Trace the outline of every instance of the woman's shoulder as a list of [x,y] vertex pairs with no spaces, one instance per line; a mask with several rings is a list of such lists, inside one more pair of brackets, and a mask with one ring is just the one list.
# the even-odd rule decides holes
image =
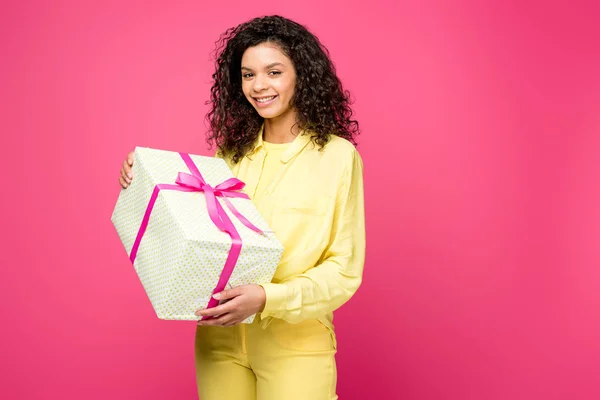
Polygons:
[[331,135],[328,142],[321,149],[316,143],[311,150],[312,156],[309,158],[314,162],[318,162],[321,167],[327,169],[330,174],[336,174],[342,177],[346,177],[354,173],[363,169],[363,162],[361,157],[354,144],[350,141],[342,137],[335,135]]
[[353,143],[346,139],[342,137],[335,135],[331,135],[329,140],[323,149],[323,153],[329,153],[329,155],[342,160],[346,159],[347,161],[353,160],[357,158],[360,159],[360,156],[356,147]]

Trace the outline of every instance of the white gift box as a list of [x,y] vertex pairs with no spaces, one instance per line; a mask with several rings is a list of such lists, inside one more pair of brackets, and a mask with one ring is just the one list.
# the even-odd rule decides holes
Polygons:
[[[176,320],[199,320],[195,313],[198,309],[207,307],[220,279],[223,287],[225,282],[221,276],[232,246],[232,237],[217,227],[210,217],[206,191],[181,191],[174,188],[179,173],[193,173],[184,160],[184,156],[195,165],[207,184],[214,188],[234,176],[224,160],[217,158],[183,154],[167,151],[137,147],[134,152],[133,179],[129,187],[121,191],[111,219],[128,254],[133,259],[133,265],[159,319]],[[248,284],[270,283],[281,258],[284,249],[250,199],[231,197],[225,200],[217,194],[216,201],[220,203],[221,213],[226,213],[242,241],[241,252],[227,283],[227,288]],[[151,197],[157,185],[162,187],[150,212],[146,228],[132,257],[132,251]],[[228,207],[227,200],[248,220],[264,233],[256,232],[244,224]],[[243,322],[251,323],[255,316],[251,316]]]

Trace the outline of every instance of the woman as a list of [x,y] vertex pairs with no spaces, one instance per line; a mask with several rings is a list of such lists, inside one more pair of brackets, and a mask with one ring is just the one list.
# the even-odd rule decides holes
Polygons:
[[[359,124],[353,120],[347,92],[343,90],[327,51],[314,36],[300,25],[277,15],[254,19],[226,31],[217,43],[217,59],[208,117],[210,125],[208,140],[218,146],[217,156],[225,159],[237,177],[246,183],[246,191],[286,249],[271,284],[234,287],[214,296],[222,303],[215,308],[198,311],[197,315],[216,317],[198,322],[195,344],[196,371],[199,396],[203,400],[223,399],[304,400],[336,399],[336,342],[332,324],[333,311],[350,299],[361,283],[365,251],[365,240],[362,161],[354,146]],[[121,168],[120,183],[125,189],[131,181],[132,152]],[[256,312],[258,317],[249,325],[239,323]]]

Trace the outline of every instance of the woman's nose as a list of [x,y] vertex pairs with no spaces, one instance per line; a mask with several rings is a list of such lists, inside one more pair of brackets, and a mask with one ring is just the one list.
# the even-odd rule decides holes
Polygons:
[[265,82],[264,78],[257,76],[254,80],[253,88],[255,92],[259,92],[264,90],[267,86],[266,82]]

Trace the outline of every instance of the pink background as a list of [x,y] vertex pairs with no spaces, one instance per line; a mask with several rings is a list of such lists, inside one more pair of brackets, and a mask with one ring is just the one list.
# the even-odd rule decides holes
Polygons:
[[365,163],[368,222],[368,252],[364,282],[357,296],[336,314],[339,344],[339,393],[341,399],[482,400],[600,399],[600,188],[600,54],[599,2],[389,1],[304,2],[232,2],[102,1],[3,1],[0,10],[0,100],[2,164],[1,226],[2,234],[0,397],[10,399],[194,399],[193,323],[157,320],[109,219],[119,191],[117,180],[120,163],[135,145],[206,154],[204,120],[212,65],[208,55],[222,30],[255,16],[277,12],[307,25],[328,46],[345,86],[352,91],[363,133],[359,148]]

